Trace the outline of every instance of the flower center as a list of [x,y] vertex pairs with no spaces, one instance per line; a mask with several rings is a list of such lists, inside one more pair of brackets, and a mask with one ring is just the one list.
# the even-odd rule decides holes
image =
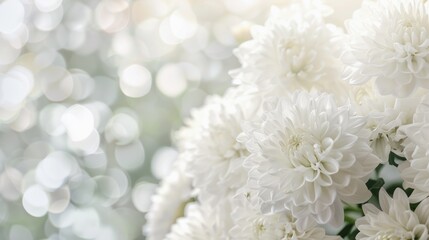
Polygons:
[[303,141],[302,136],[298,135],[292,135],[289,139],[288,143],[288,147],[289,151],[293,151],[293,152],[297,150],[302,144]]

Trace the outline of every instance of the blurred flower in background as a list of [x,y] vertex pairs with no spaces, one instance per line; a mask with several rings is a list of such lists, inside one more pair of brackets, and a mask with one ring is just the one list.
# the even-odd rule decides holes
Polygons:
[[[143,239],[144,214],[149,210],[152,196],[160,179],[168,174],[178,154],[170,141],[171,132],[179,127],[192,108],[200,106],[207,94],[222,93],[230,84],[228,71],[238,67],[238,61],[231,52],[240,43],[250,38],[250,25],[263,22],[272,5],[287,5],[290,0],[100,0],[0,0],[0,239],[17,239],[21,240],[44,239],[54,240],[67,239]],[[332,16],[331,21],[342,22],[361,1],[347,2],[347,9],[336,1],[326,1],[342,10]]]

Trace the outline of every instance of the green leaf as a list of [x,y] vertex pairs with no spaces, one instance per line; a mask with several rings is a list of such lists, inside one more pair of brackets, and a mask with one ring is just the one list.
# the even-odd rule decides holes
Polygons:
[[383,178],[379,178],[375,180],[370,178],[366,184],[366,185],[373,195],[374,196],[378,196],[379,191],[381,187],[385,184],[385,182]]
[[343,238],[344,238],[350,233],[354,226],[354,224],[352,223],[348,223],[350,224],[345,225],[343,228],[338,234],[340,236]]
[[402,157],[398,155],[393,152],[390,152],[388,160],[389,164],[394,166],[397,167],[398,167],[398,164],[394,161],[398,160],[400,161],[404,161],[407,159],[404,157]]

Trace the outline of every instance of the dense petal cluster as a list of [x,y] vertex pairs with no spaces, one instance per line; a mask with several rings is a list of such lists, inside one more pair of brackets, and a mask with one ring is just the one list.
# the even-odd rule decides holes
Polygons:
[[381,161],[372,153],[368,143],[369,132],[364,129],[366,123],[365,118],[353,115],[348,106],[338,106],[331,95],[301,91],[294,93],[291,97],[278,99],[266,104],[262,119],[248,127],[239,139],[245,143],[251,154],[245,161],[245,165],[249,168],[249,186],[259,190],[258,195],[262,200],[262,213],[277,212],[289,209],[296,218],[313,216],[318,223],[331,223],[338,226],[343,223],[343,207],[341,201],[352,203],[362,203],[369,199],[371,194],[365,185],[365,179]]
[[[229,89],[224,96],[211,97],[203,107],[193,112],[185,127],[174,135],[180,153],[188,183],[192,182],[195,203],[188,204],[186,212],[172,227],[166,239],[210,239],[251,240],[321,239],[326,240],[346,238],[371,240],[392,239],[429,239],[429,89],[429,2],[420,0],[367,0],[346,25],[347,33],[343,33],[340,27],[326,24],[331,10],[319,1],[302,0],[284,9],[273,9],[265,24],[251,29],[252,40],[245,42],[235,51],[242,65],[231,73],[237,86]],[[171,217],[169,206],[166,213],[168,225],[161,225],[163,235],[176,219]],[[388,192],[396,191],[391,199],[382,186],[387,186]],[[340,78],[344,68],[346,81]]]
[[429,198],[419,204],[415,211],[412,211],[410,207],[410,202],[406,194],[400,189],[395,190],[393,198],[389,197],[385,190],[381,189],[379,194],[381,210],[370,204],[366,204],[363,208],[365,216],[356,221],[356,225],[360,232],[355,239],[362,240],[397,239],[428,239],[429,219]]
[[[219,98],[199,110],[197,116],[192,120],[192,124],[181,130],[178,134],[187,137],[182,141],[186,150],[186,171],[192,178],[193,184],[200,192],[200,198],[203,199],[216,201],[245,184],[247,179],[247,173],[241,165],[248,152],[244,145],[236,140],[237,136],[242,132],[242,123],[252,117],[257,110],[257,105],[256,101],[250,97],[240,97],[241,92],[240,89],[234,89],[221,98]],[[248,102],[252,103],[250,108]]]
[[420,0],[379,0],[377,1],[365,1],[362,8],[355,12],[352,19],[346,23],[349,40],[343,58],[347,66],[345,73],[348,82],[355,84],[363,83],[375,78],[375,84],[382,95],[392,94],[402,98],[409,95],[418,87],[429,88],[429,19],[427,6]]
[[148,240],[159,240],[164,238],[170,231],[171,227],[176,221],[176,219],[183,216],[184,209],[186,205],[192,197],[191,179],[184,173],[183,165],[179,162],[169,175],[163,180],[155,195],[152,198],[152,203],[151,210],[146,214],[147,223],[145,227],[145,230]]
[[229,205],[227,202],[223,202],[214,207],[215,206],[193,204],[187,207],[186,212],[186,217],[179,219],[175,225],[173,225],[171,232],[166,236],[165,240],[212,240],[229,239],[228,235],[228,231],[231,227],[230,217],[228,216],[229,212]]
[[326,235],[325,230],[317,225],[314,221],[308,221],[303,224],[297,219],[288,211],[265,215],[261,213],[257,203],[256,196],[246,190],[245,195],[241,195],[236,202],[234,210],[232,214],[233,224],[234,225],[230,231],[231,239],[238,240],[263,240],[267,239],[274,240],[283,240],[287,239],[304,240],[327,240],[342,239],[339,237]]
[[235,52],[242,64],[241,68],[231,72],[237,83],[257,86],[261,90],[269,89],[271,96],[274,92],[281,94],[294,89],[323,89],[327,91],[342,87],[339,79],[342,67],[338,58],[334,53],[339,48],[342,37],[342,31],[333,25],[326,24],[323,17],[327,13],[322,11],[323,5],[312,6],[307,0],[302,3],[294,5],[285,10],[274,9],[264,26],[255,26],[251,31],[253,39],[242,44]]
[[401,176],[404,180],[404,187],[414,189],[410,197],[410,201],[415,202],[421,201],[429,196],[429,150],[429,95],[426,96],[417,109],[412,124],[402,126],[399,130],[404,132],[407,137],[406,141],[402,144],[406,147],[404,151],[407,160],[399,165],[399,169],[401,173]]
[[392,96],[382,96],[374,88],[372,82],[368,82],[362,85],[351,86],[352,93],[351,94],[352,98],[351,98],[354,109],[362,116],[368,116],[368,121],[366,126],[371,132],[370,138],[371,146],[375,154],[381,159],[383,163],[387,163],[390,152],[394,152],[397,156],[404,156],[402,143],[406,136],[398,131],[399,127],[409,124],[413,122],[413,116],[419,103],[424,95],[428,91],[418,91],[406,98],[396,98]]

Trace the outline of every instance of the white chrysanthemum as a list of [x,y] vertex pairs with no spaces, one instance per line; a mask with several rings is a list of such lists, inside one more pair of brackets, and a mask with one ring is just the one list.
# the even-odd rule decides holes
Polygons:
[[360,231],[355,239],[362,240],[373,240],[396,239],[400,240],[404,239],[428,239],[429,219],[429,198],[420,203],[414,212],[410,208],[410,203],[408,197],[399,187],[394,193],[393,198],[389,197],[385,190],[381,189],[379,195],[381,210],[370,204],[363,205],[364,217],[357,219],[356,226]]
[[175,225],[173,225],[171,232],[166,236],[165,240],[212,240],[229,239],[228,232],[232,226],[231,224],[230,211],[230,205],[226,201],[222,201],[215,206],[191,204],[186,210],[186,216],[179,219]]
[[[343,90],[340,78],[342,66],[335,52],[339,50],[342,33],[339,28],[325,23],[321,14],[316,11],[310,11],[304,3],[291,6],[284,10],[274,9],[264,26],[254,26],[251,32],[253,39],[242,44],[234,51],[243,66],[231,72],[237,83],[257,86],[261,90],[269,90],[271,95],[275,93],[280,94],[296,89],[310,89],[314,88],[332,91],[338,87]],[[310,5],[309,1],[303,1]],[[313,7],[318,9],[321,7]]]
[[370,144],[375,154],[381,159],[383,163],[387,163],[390,152],[393,152],[399,156],[403,156],[403,148],[401,145],[404,139],[403,134],[398,134],[398,130],[401,126],[412,123],[413,116],[418,104],[421,100],[422,96],[426,91],[418,91],[406,98],[396,98],[392,96],[381,96],[374,88],[372,82],[365,83],[365,84],[351,87],[352,95],[351,101],[359,115],[368,116],[368,122],[366,126],[371,131]]
[[239,141],[244,141],[251,154],[245,161],[245,166],[250,168],[249,175],[249,186],[257,190],[262,202],[262,213],[277,212],[288,208],[296,218],[300,218],[314,216],[318,223],[330,223],[339,227],[343,222],[343,209],[341,201],[352,203],[362,203],[369,199],[371,195],[365,184],[365,179],[381,161],[372,153],[368,143],[369,131],[364,129],[366,122],[363,117],[355,116],[350,111],[350,106],[337,106],[332,95],[302,92],[296,92],[290,97],[277,99],[271,104],[267,104],[261,120],[247,127],[244,134],[239,137]]
[[429,88],[429,17],[427,8],[422,0],[380,0],[378,1],[366,1],[360,9],[355,12],[352,19],[346,23],[346,28],[349,34],[348,48],[345,53],[343,59],[347,67],[345,71],[346,79],[353,84],[359,84],[374,78],[377,87],[382,95],[392,94],[401,97],[409,96],[417,87]]
[[152,198],[152,204],[150,210],[146,215],[147,223],[145,226],[145,233],[148,240],[162,240],[170,231],[171,226],[175,223],[176,219],[183,216],[185,207],[191,198],[191,182],[190,177],[186,176],[180,163],[179,163],[166,178],[164,178],[156,193]]
[[314,221],[308,221],[304,223],[305,225],[298,223],[297,219],[288,211],[275,214],[263,215],[256,206],[257,206],[255,197],[252,197],[250,192],[246,192],[245,195],[240,195],[232,214],[232,218],[234,226],[230,231],[231,239],[236,240],[264,240],[268,239],[273,240],[283,240],[287,239],[304,240],[320,240],[341,239],[340,237],[326,236],[325,229],[318,227]]
[[402,162],[399,166],[401,176],[404,180],[403,184],[405,188],[410,188],[414,189],[410,197],[410,201],[414,202],[418,202],[429,196],[429,140],[429,94],[422,102],[417,109],[412,124],[406,125],[398,130],[404,132],[407,137],[403,144],[405,147],[404,153],[407,161]]
[[258,105],[257,101],[251,96],[247,96],[248,92],[241,89],[233,89],[223,97],[204,106],[198,113],[198,117],[191,121],[190,124],[179,132],[179,138],[182,142],[182,150],[186,152],[187,160],[186,172],[193,178],[193,184],[199,191],[200,200],[211,199],[217,200],[224,197],[224,195],[234,191],[245,184],[247,179],[247,171],[242,167],[242,163],[248,152],[244,145],[236,140],[237,136],[242,132],[242,123],[250,119],[256,112]]

